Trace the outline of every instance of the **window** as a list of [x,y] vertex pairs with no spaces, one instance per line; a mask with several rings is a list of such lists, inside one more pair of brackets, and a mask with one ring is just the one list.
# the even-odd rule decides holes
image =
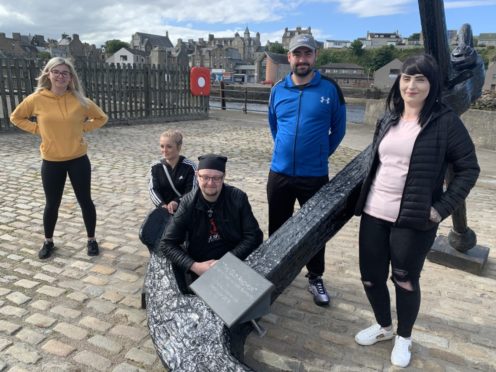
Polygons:
[[393,80],[396,79],[397,76],[401,73],[400,70],[401,69],[390,69],[389,74],[389,78]]
[[127,61],[127,55],[121,55],[120,57],[120,61],[123,62]]

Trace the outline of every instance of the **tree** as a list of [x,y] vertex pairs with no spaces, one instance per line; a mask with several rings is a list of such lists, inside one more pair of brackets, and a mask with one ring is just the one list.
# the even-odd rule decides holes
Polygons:
[[496,61],[496,48],[493,46],[488,46],[486,47],[477,47],[476,49],[479,54],[482,58],[484,62],[486,70],[491,61]]
[[324,65],[330,62],[331,58],[330,51],[329,49],[323,49],[318,53],[316,61],[316,66],[319,67]]
[[113,54],[123,47],[129,47],[129,43],[121,41],[122,40],[112,39],[114,40],[109,40],[105,42],[105,51],[107,55],[111,55]]
[[420,33],[412,33],[414,34],[410,35],[407,39],[410,41],[419,41],[420,39]]
[[42,52],[38,52],[37,55],[38,58],[44,60],[49,60],[51,57],[50,53],[46,51],[40,51]]
[[286,54],[287,52],[287,51],[283,46],[283,45],[278,42],[273,42],[275,43],[270,43],[269,48],[268,46],[268,51],[273,53]]
[[358,57],[360,57],[364,52],[363,48],[363,44],[360,40],[356,39],[351,43],[350,47],[352,54]]
[[396,49],[395,50],[394,46],[390,45],[391,46],[384,46],[374,50],[374,56],[372,57],[371,66],[372,71],[375,71],[385,65],[391,61],[396,57],[395,53]]

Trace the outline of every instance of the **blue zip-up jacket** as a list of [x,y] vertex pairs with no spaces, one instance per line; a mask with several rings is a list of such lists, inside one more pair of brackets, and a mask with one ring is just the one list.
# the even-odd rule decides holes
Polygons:
[[312,177],[324,176],[328,175],[328,158],[337,148],[344,136],[346,125],[346,108],[342,92],[336,82],[329,78],[322,76],[318,71],[314,71],[314,76],[310,82],[303,86],[296,86],[291,79],[291,73],[275,85],[271,91],[268,116],[270,128],[274,142],[274,148],[271,166],[271,171],[289,176]]

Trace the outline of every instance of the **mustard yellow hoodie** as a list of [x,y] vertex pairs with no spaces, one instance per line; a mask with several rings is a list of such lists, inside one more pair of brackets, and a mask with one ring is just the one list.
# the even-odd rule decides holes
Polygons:
[[[40,152],[43,159],[50,161],[62,161],[71,160],[85,155],[87,151],[87,144],[84,139],[83,133],[103,126],[108,121],[108,116],[92,101],[87,99],[89,105],[85,108],[74,94],[69,91],[59,97],[46,88],[28,96],[20,103],[12,113],[10,117],[11,122],[22,130],[41,136]],[[36,116],[36,122],[30,119]]]

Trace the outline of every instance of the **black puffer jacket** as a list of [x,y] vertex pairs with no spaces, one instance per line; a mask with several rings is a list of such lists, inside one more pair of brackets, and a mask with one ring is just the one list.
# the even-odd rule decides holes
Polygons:
[[[194,262],[201,262],[211,259],[219,259],[228,251],[243,260],[263,242],[263,234],[254,216],[246,194],[237,188],[225,184],[213,210],[213,216],[217,224],[217,227],[225,248],[225,252],[218,252],[214,255],[207,251],[207,243],[210,225],[207,212],[208,207],[201,199],[201,190],[198,189],[189,193],[183,197],[177,210],[167,228],[160,245],[160,251],[173,263],[185,271],[189,269]],[[184,248],[180,245],[186,242]]]
[[[422,230],[426,230],[438,225],[429,220],[431,205],[437,210],[443,219],[452,214],[465,199],[477,180],[480,170],[477,159],[474,145],[464,125],[457,115],[448,106],[442,105],[438,111],[433,113],[431,117],[421,130],[414,144],[398,217],[394,226]],[[378,121],[372,145],[371,160],[356,207],[355,214],[359,216],[362,212],[379,163],[378,147],[388,130],[399,122],[399,117],[392,114],[386,114],[382,119]],[[452,165],[454,176],[447,189],[443,191],[443,184],[448,164]]]

